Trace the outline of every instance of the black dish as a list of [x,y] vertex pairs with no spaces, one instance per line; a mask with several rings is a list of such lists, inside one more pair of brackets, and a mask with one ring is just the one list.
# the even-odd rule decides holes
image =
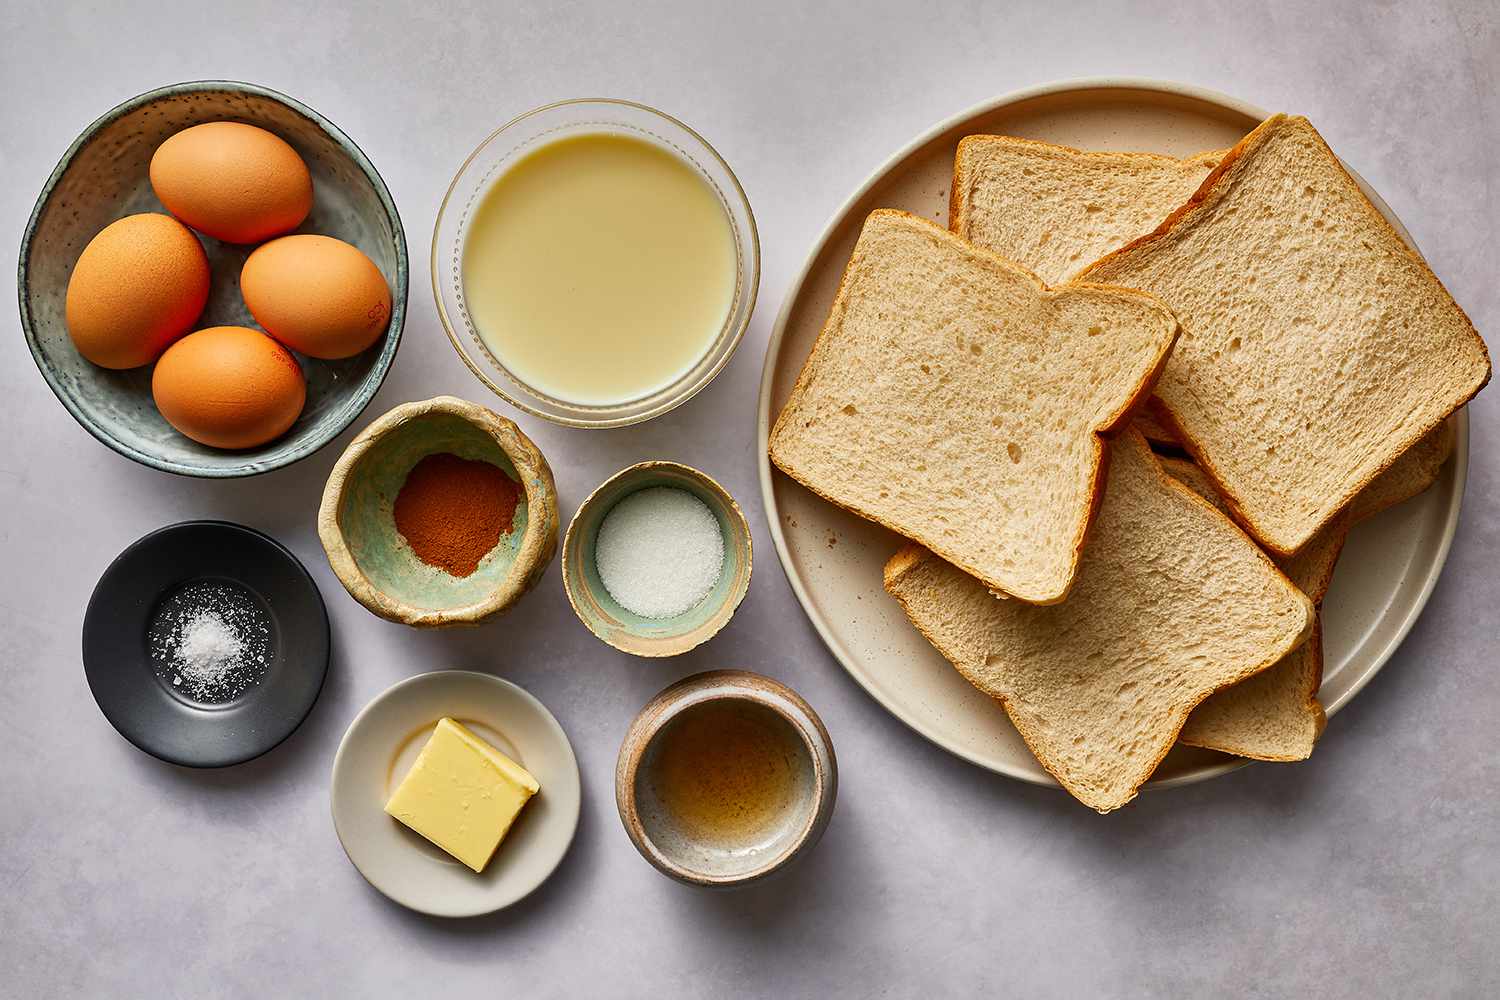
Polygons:
[[[240,763],[265,753],[286,739],[310,712],[322,688],[329,660],[330,634],[326,609],[312,577],[289,550],[262,532],[230,522],[204,520],[177,523],[152,532],[132,544],[112,562],[94,589],[84,620],[82,640],[84,668],[91,691],[105,717],[131,744],[165,761],[192,767],[220,767]],[[199,583],[221,584],[238,590],[264,614],[269,626],[266,663],[259,682],[232,699],[219,704],[198,700],[172,686],[148,638],[158,614],[184,587]]]

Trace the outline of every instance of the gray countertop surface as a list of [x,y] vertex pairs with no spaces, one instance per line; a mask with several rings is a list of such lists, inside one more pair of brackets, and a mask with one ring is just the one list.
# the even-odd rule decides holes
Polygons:
[[[90,120],[122,99],[165,82],[212,77],[252,80],[297,96],[345,128],[382,172],[404,217],[414,264],[406,337],[391,375],[358,427],[398,402],[449,392],[496,406],[446,343],[427,287],[428,234],[453,169],[488,131],[528,108],[567,96],[627,96],[662,108],[700,129],[735,168],[756,210],[764,252],[760,307],[738,356],[707,392],[665,417],[627,430],[582,433],[516,415],[553,463],[565,516],[608,473],[644,458],[676,458],[714,473],[747,509],[761,558],[745,606],[716,640],[670,663],[639,662],[600,645],[571,615],[556,566],[509,618],[479,631],[426,635],[372,618],[334,580],[315,537],[314,513],[325,476],[352,431],[302,464],[247,482],[194,481],[158,474],[105,450],[70,419],[33,368],[14,313],[0,345],[0,552],[0,720],[9,748],[0,801],[0,995],[13,996],[710,996],[1492,996],[1500,994],[1500,769],[1493,744],[1500,688],[1495,642],[1500,603],[1500,397],[1493,389],[1475,402],[1469,488],[1450,560],[1425,613],[1388,667],[1332,724],[1309,763],[1252,766],[1205,784],[1144,796],[1122,813],[1100,818],[1057,792],[992,775],[933,748],[869,698],[826,652],[795,601],[771,546],[757,487],[754,420],[762,358],[774,316],[806,252],[836,206],[886,156],[935,121],[1011,89],[1069,77],[1123,74],[1190,82],[1314,119],[1335,149],[1385,196],[1481,331],[1500,331],[1496,144],[1500,139],[1500,9],[1489,0],[1374,3],[808,3],[298,4],[178,2],[110,5],[4,1],[0,102],[0,245],[16,248],[35,196],[61,152]],[[329,770],[339,738],[358,709],[395,680],[446,666],[493,671],[535,692],[569,730],[582,767],[584,804],[577,840],[555,877],[521,905],[486,918],[451,923],[410,913],[371,890],[344,857],[329,819]],[[322,699],[294,737],[260,760],[219,772],[162,765],[122,740],[95,709],[81,670],[78,630],[97,575],[135,537],[169,522],[200,516],[242,521],[284,540],[313,572],[331,611],[335,653]],[[670,883],[639,858],[620,827],[611,793],[614,758],[629,718],[661,686],[694,671],[734,664],[787,680],[823,714],[842,762],[839,806],[822,844],[789,878],[736,894],[709,894]]]

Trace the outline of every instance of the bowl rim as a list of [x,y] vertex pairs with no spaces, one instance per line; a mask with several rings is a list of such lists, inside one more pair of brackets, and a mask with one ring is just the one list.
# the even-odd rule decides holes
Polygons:
[[[515,422],[480,405],[448,394],[394,406],[358,433],[337,460],[325,483],[317,514],[317,533],[331,568],[348,593],[373,614],[388,621],[420,628],[478,625],[508,609],[533,587],[556,554],[559,515],[555,484],[549,463],[538,447]],[[359,567],[345,539],[338,513],[350,473],[383,438],[412,420],[436,413],[455,416],[488,435],[517,468],[528,506],[527,526],[510,569],[494,590],[478,601],[442,609],[420,608],[393,597],[374,583]]]
[[[598,429],[628,426],[656,418],[687,402],[708,387],[735,356],[753,319],[762,273],[760,237],[752,205],[736,173],[720,153],[704,136],[681,120],[653,106],[623,98],[579,97],[550,102],[514,116],[484,137],[462,161],[445,191],[435,216],[431,244],[430,277],[439,319],[447,337],[464,364],[487,388],[518,409],[560,425],[589,429]],[[748,242],[752,275],[745,304],[744,319],[730,339],[726,350],[699,382],[688,391],[638,415],[600,419],[583,419],[547,412],[523,400],[486,374],[470,355],[444,306],[440,277],[438,233],[461,178],[484,149],[500,135],[524,120],[561,108],[587,104],[601,104],[628,107],[661,118],[692,136],[724,170],[739,201],[743,206],[748,224]]]
[[[754,541],[748,520],[735,497],[713,477],[691,466],[671,460],[658,459],[639,462],[622,469],[607,478],[591,491],[574,512],[562,541],[562,575],[565,594],[575,615],[594,636],[613,648],[630,655],[646,658],[665,658],[685,653],[710,640],[730,622],[748,593],[753,569]],[[648,649],[627,648],[593,626],[581,610],[571,577],[573,543],[575,532],[585,512],[597,504],[600,496],[607,488],[627,478],[656,470],[670,470],[701,483],[721,500],[742,532],[746,547],[746,571],[743,586],[732,592],[717,613],[723,619],[700,639],[688,645],[681,645],[682,635],[641,640],[655,648]]]
[[[384,383],[394,360],[404,329],[409,287],[409,259],[406,237],[396,205],[381,175],[360,147],[333,122],[296,98],[263,86],[234,80],[204,79],[171,84],[147,90],[111,108],[88,125],[66,149],[45,182],[25,225],[19,252],[17,290],[23,334],[33,361],[54,395],[79,425],[97,440],[119,454],[147,467],[190,478],[222,479],[254,477],[292,464],[318,451],[344,431],[362,414]],[[354,161],[370,182],[391,225],[396,252],[396,286],[392,291],[392,308],[384,345],[372,371],[344,407],[348,415],[322,433],[275,457],[247,466],[212,468],[190,466],[143,451],[115,437],[71,398],[54,372],[44,363],[28,302],[30,262],[36,230],[55,189],[78,153],[93,141],[101,129],[126,115],[165,97],[189,93],[227,92],[252,94],[281,104],[317,125]]]
[[[802,696],[781,681],[750,670],[732,668],[703,671],[678,680],[657,693],[632,719],[618,754],[615,779],[616,804],[622,824],[638,852],[660,872],[687,884],[718,888],[737,887],[763,880],[784,869],[819,841],[830,819],[837,799],[838,767],[833,743],[820,716]],[[672,859],[649,835],[638,811],[635,787],[647,751],[671,721],[695,707],[718,701],[748,702],[776,714],[794,729],[809,757],[814,774],[811,809],[790,843],[774,856],[748,871],[727,875],[715,875],[688,867]]]

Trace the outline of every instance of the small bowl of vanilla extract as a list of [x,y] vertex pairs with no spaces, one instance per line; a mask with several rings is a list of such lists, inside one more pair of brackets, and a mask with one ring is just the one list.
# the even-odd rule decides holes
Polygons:
[[816,712],[793,690],[770,678],[743,670],[717,670],[690,676],[664,689],[641,710],[627,733],[616,765],[616,798],[622,822],[640,854],[661,872],[685,884],[716,888],[736,887],[760,881],[784,870],[816,845],[831,816],[837,794],[837,765],[831,740]]

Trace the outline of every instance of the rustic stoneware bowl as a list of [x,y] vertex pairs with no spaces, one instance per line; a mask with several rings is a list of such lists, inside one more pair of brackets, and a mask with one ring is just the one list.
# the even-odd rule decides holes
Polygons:
[[[616,797],[621,821],[640,854],[661,872],[686,884],[718,888],[736,887],[767,878],[810,851],[825,832],[837,795],[837,763],[829,735],[816,713],[799,695],[777,681],[749,671],[721,670],[696,674],[667,687],[646,705],[631,724],[617,760]],[[779,815],[754,848],[710,842],[685,830],[656,794],[653,780],[662,736],[674,722],[710,704],[729,700],[775,727],[784,727],[796,766],[792,806]]]
[[[402,405],[384,414],[356,436],[335,465],[326,484],[318,516],[319,536],[334,572],[351,595],[373,613],[387,620],[422,628],[480,624],[504,612],[539,581],[556,552],[559,514],[553,475],[544,456],[514,422],[473,403],[446,395]],[[524,487],[524,500],[517,506],[513,526],[469,577],[458,578],[420,561],[398,532],[393,517],[393,502],[412,467],[426,455],[443,452],[497,465]]]
[[[674,462],[650,461],[627,468],[608,479],[585,500],[570,523],[563,545],[564,584],[570,603],[582,622],[599,638],[620,651],[643,657],[668,657],[688,651],[714,636],[733,616],[748,589],[752,566],[752,544],[749,526],[739,506],[718,482],[700,471]],[[621,606],[601,583],[595,560],[595,547],[600,525],[616,503],[638,490],[660,486],[684,489],[703,501],[718,521],[725,548],[724,568],[716,585],[698,605],[672,618],[652,619],[639,616]]]
[[[163,87],[128,100],[91,124],[66,152],[44,186],[24,232],[19,261],[20,316],[26,340],[38,368],[62,404],[89,433],[120,454],[153,468],[188,476],[221,478],[254,475],[290,464],[314,452],[349,426],[374,396],[394,358],[403,328],[408,280],[407,248],[399,216],[384,182],[361,150],[337,127],[307,106],[273,91],[243,82],[203,81]],[[285,435],[253,450],[227,451],[205,447],[177,433],[154,408],[150,386],[152,366],[114,372],[91,365],[74,348],[65,326],[65,294],[73,266],[87,243],[110,222],[137,212],[165,212],[149,184],[148,163],[158,144],[178,131],[199,123],[233,119],[263,127],[289,142],[308,164],[314,183],[314,208],[296,232],[328,234],[360,247],[380,269],[392,291],[392,314],[384,337],[358,356],[338,361],[299,359],[307,379],[307,404],[297,421]],[[227,244],[199,235],[213,271],[210,298],[197,326],[255,325],[241,298],[238,281],[241,265],[254,247]]]

